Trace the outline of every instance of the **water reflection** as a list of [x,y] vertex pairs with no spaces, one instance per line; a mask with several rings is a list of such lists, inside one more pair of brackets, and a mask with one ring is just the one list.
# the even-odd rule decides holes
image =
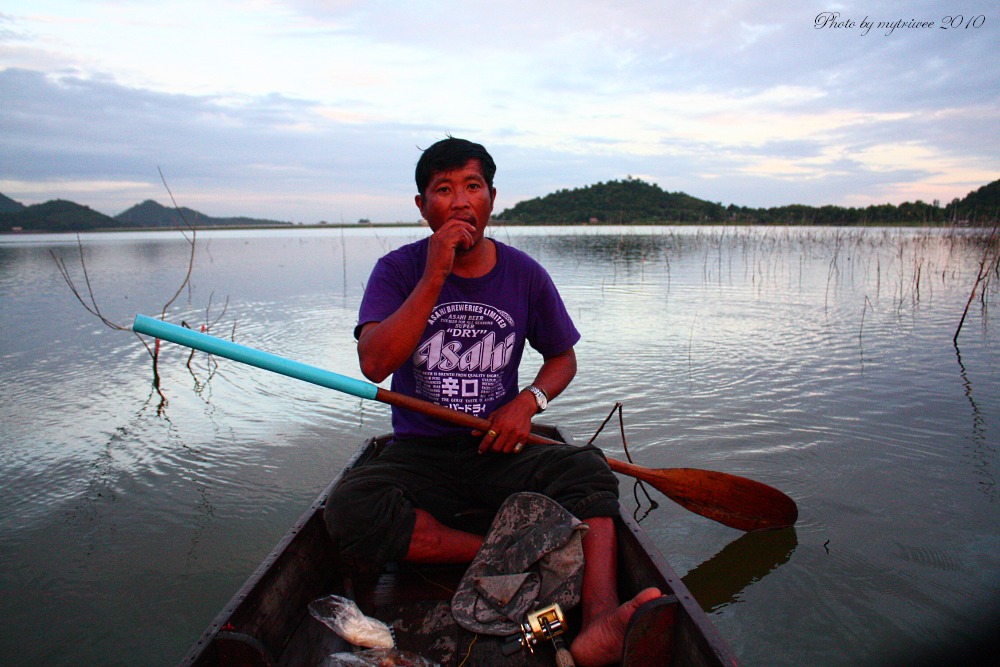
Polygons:
[[974,395],[972,382],[963,361],[959,345],[955,341],[955,352],[965,396],[969,403],[971,410],[971,432],[969,438],[973,446],[970,457],[977,473],[981,478],[980,483],[980,489],[993,502],[997,501],[996,478],[992,471],[996,456],[996,449],[988,443],[986,419]]
[[764,579],[768,574],[789,561],[798,544],[795,527],[784,529],[746,533],[726,546],[714,556],[688,572],[682,579],[704,610],[711,612],[738,601],[741,593],[749,586]]

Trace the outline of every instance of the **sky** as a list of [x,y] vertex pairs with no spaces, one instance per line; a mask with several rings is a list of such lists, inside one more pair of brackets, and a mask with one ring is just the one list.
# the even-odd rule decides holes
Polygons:
[[0,0],[0,193],[27,205],[65,198],[113,216],[148,198],[170,206],[169,188],[177,203],[212,216],[246,216],[304,223],[418,221],[412,172],[421,149],[450,134],[485,144],[498,164],[496,212],[553,191],[632,177],[724,205],[763,207],[792,204],[858,206],[919,200],[949,202],[1000,177],[1000,4],[997,0],[952,2],[715,1],[707,4],[669,0],[511,0],[483,2],[304,0]]

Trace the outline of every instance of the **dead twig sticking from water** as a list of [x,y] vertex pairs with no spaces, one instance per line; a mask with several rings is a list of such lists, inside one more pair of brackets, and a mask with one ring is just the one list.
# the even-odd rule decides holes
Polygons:
[[[212,300],[214,296],[214,291],[209,296],[208,304],[205,311],[205,323],[199,326],[202,333],[209,333],[213,326],[219,322],[225,314],[228,308],[229,299],[227,297],[223,306],[222,311],[214,320],[210,319]],[[192,348],[186,363],[187,367],[191,370],[191,363],[197,350]],[[188,323],[182,320],[181,325],[188,328],[192,328]]]
[[191,276],[193,272],[196,244],[197,229],[193,223],[189,222],[178,205],[161,169],[157,168],[164,186],[179,217],[191,233],[191,237],[189,239],[182,229],[182,234],[189,244],[190,248],[190,254],[185,277],[175,293],[164,305],[161,311],[161,319],[165,318],[166,312],[169,308],[176,300],[182,292],[190,283]]
[[863,334],[863,331],[865,316],[868,306],[871,306],[874,312],[874,306],[866,294],[861,318],[861,322],[859,332],[859,342],[862,371],[863,371],[864,361]]
[[64,260],[56,254],[54,250],[49,251],[54,260],[61,275],[74,296],[86,310],[96,317],[109,328],[116,330],[128,330],[128,328],[114,322],[104,316],[97,302],[91,283],[84,255],[82,242],[79,234],[76,234],[77,245],[83,276],[88,296],[86,300],[75,284],[72,278]]
[[992,231],[985,245],[974,284],[953,337],[953,343],[957,348],[959,335],[966,319],[969,309],[982,283],[984,294],[986,286],[983,281],[987,281],[990,273],[997,270],[996,266],[1000,265],[1000,253],[996,253],[992,261],[989,254],[994,251],[998,227],[1000,219],[994,223]]
[[[78,233],[77,244],[86,295],[76,284],[64,259],[51,250],[50,252],[63,279],[78,302],[90,313],[96,317],[108,328],[118,331],[131,331],[131,327],[117,323],[105,316],[98,303],[91,281],[84,253],[82,241]],[[176,212],[183,223],[181,233],[190,246],[190,250],[185,275],[177,289],[161,308],[160,318],[165,319],[167,311],[177,300],[186,288],[190,290],[196,252],[197,229],[193,221],[189,221],[177,203],[161,169],[158,166],[158,173]],[[152,360],[153,388],[162,400],[156,412],[161,413],[167,402],[160,389],[160,376],[158,370],[158,359],[160,348],[160,342],[157,338],[152,345],[139,335],[135,334],[147,351]],[[208,311],[206,311],[206,324],[203,329],[209,328],[221,319],[221,315],[213,322],[207,323]],[[228,302],[228,297],[223,312],[224,316]]]

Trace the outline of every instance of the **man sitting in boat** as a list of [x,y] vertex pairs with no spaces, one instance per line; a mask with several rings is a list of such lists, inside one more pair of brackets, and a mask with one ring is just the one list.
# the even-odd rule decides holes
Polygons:
[[[592,446],[526,446],[532,418],[565,389],[577,372],[574,348],[580,337],[548,273],[524,252],[484,236],[495,202],[494,161],[483,146],[450,136],[424,151],[416,167],[417,205],[433,234],[391,252],[379,260],[368,282],[355,332],[362,373],[376,384],[392,374],[392,390],[487,418],[491,425],[485,433],[474,432],[413,411],[392,407],[393,441],[379,458],[346,474],[327,502],[326,524],[345,559],[376,564],[392,561],[435,563],[471,563],[483,543],[483,537],[445,525],[446,519],[472,506],[496,511],[509,495],[526,490],[550,497],[590,527],[582,543],[585,562],[581,596],[583,624],[570,650],[579,666],[613,664],[620,659],[626,625],[635,608],[661,594],[649,588],[621,606],[617,598],[614,514],[618,513],[618,484],[601,452]],[[544,357],[532,384],[520,390],[517,371],[526,341]]]

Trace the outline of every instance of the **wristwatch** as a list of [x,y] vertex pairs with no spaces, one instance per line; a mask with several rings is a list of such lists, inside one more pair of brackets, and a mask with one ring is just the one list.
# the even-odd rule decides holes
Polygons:
[[534,395],[537,407],[539,412],[543,412],[547,408],[548,400],[544,391],[532,384],[525,388]]

